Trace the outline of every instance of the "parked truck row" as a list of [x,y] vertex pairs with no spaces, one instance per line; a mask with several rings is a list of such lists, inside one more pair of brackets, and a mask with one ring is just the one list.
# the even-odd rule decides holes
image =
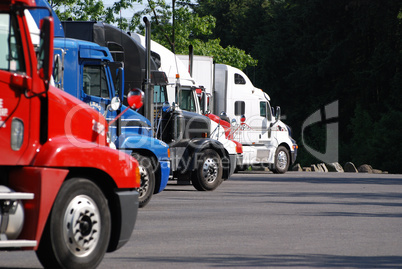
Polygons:
[[[143,88],[148,101],[145,102],[144,109],[140,112],[149,120],[155,137],[169,145],[171,162],[171,178],[180,182],[191,182],[197,190],[207,191],[216,189],[224,180],[229,178],[235,169],[236,154],[234,145],[223,136],[224,142],[211,138],[211,121],[205,116],[181,109],[176,102],[169,101],[166,90],[170,83],[167,79],[166,73],[160,71],[157,64],[147,53],[147,49],[134,40],[131,36],[112,25],[92,22],[66,21],[63,25],[66,35],[73,38],[94,42],[100,45],[109,47],[115,61],[120,61],[124,62],[125,82],[125,88]],[[230,148],[226,144],[231,144]]]
[[2,86],[0,99],[0,250],[34,250],[42,264],[48,268],[94,268],[100,263],[105,253],[117,250],[128,241],[134,228],[139,207],[147,205],[154,194],[162,192],[170,179],[180,183],[189,182],[199,191],[213,191],[235,172],[251,165],[268,165],[273,172],[284,173],[296,158],[297,144],[291,137],[290,128],[280,121],[280,109],[271,110],[268,95],[255,87],[244,73],[229,66],[214,64],[211,58],[178,56],[150,39],[150,23],[144,19],[147,29],[146,36],[126,33],[114,26],[97,22],[60,22],[47,0],[5,0],[0,5],[0,82]]
[[[227,179],[234,171],[243,170],[250,166],[266,166],[276,173],[285,173],[297,157],[297,145],[291,136],[291,129],[280,120],[280,108],[271,109],[269,95],[253,86],[252,82],[242,71],[227,65],[214,64],[212,57],[176,55],[157,43],[137,34],[126,33],[114,26],[103,23],[66,21],[60,27],[68,37],[93,42],[109,48],[114,60],[124,65],[125,83],[125,93],[131,88],[142,88],[145,92],[146,103],[143,110],[139,111],[149,123],[154,137],[168,143],[171,155],[171,179],[182,181],[191,181],[196,188],[210,190],[216,188],[223,181],[218,177],[210,177],[221,173],[212,168],[223,161],[223,179]],[[211,173],[205,175],[197,170],[198,156],[206,147],[214,150],[217,161],[210,168],[208,163],[203,163]],[[196,178],[213,178],[214,184],[208,186]],[[201,151],[192,150],[195,139],[201,137],[196,145]],[[185,132],[176,129],[185,126]],[[172,126],[165,123],[177,122]],[[206,142],[212,138],[213,143]],[[216,114],[225,115],[219,118]],[[204,157],[201,153],[201,163]],[[169,137],[169,132],[174,137]],[[217,144],[218,140],[222,145]]]

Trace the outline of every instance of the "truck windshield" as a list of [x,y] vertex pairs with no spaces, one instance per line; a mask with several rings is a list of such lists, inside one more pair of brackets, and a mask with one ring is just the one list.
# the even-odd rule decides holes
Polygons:
[[271,109],[270,106],[268,102],[262,101],[264,102],[260,102],[260,116],[263,117],[267,118],[270,122],[272,119]]
[[96,65],[92,66],[88,65],[83,67],[83,89],[85,94],[104,98],[109,98],[109,92],[107,84],[106,76],[104,68],[100,65]]
[[15,17],[5,13],[1,13],[0,16],[0,68],[1,70],[25,72],[25,67],[24,63],[21,43],[21,39],[18,33],[17,27],[17,23]]
[[180,106],[181,109],[184,110],[192,112],[196,112],[196,108],[194,98],[191,89],[182,89],[181,95]]

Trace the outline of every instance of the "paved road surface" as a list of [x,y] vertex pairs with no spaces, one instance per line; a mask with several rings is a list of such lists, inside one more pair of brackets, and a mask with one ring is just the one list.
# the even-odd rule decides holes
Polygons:
[[[168,185],[165,191],[155,196],[145,208],[140,210],[135,230],[129,243],[117,252],[107,254],[99,268],[269,268],[402,268],[402,175],[384,175],[321,173],[299,173],[291,172],[284,175],[277,175],[266,173],[248,173],[236,174],[213,192],[198,192],[191,186]],[[0,252],[0,268],[42,268],[33,252]]]

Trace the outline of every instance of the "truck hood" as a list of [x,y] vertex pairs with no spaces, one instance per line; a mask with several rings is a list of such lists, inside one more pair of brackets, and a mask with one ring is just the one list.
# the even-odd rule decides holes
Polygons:
[[58,89],[50,85],[48,93],[48,111],[53,113],[48,113],[48,137],[64,136],[68,137],[70,142],[78,147],[95,147],[98,145],[106,145],[107,123],[105,118],[98,112],[83,102],[69,94]]

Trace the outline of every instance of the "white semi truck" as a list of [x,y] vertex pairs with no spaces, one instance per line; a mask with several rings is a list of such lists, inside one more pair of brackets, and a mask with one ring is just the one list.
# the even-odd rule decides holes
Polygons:
[[270,98],[267,94],[260,89],[255,87],[245,73],[238,69],[224,64],[213,64],[213,57],[180,55],[179,58],[189,67],[188,69],[192,74],[192,78],[202,85],[205,92],[202,96],[201,106],[205,114],[211,111],[216,114],[225,112],[231,123],[230,137],[240,142],[243,146],[243,164],[237,168],[241,170],[249,166],[262,165],[267,167],[275,173],[285,173],[291,164],[295,162],[298,147],[295,141],[291,136],[291,128],[280,120],[280,109],[278,106],[275,111],[271,109]]

